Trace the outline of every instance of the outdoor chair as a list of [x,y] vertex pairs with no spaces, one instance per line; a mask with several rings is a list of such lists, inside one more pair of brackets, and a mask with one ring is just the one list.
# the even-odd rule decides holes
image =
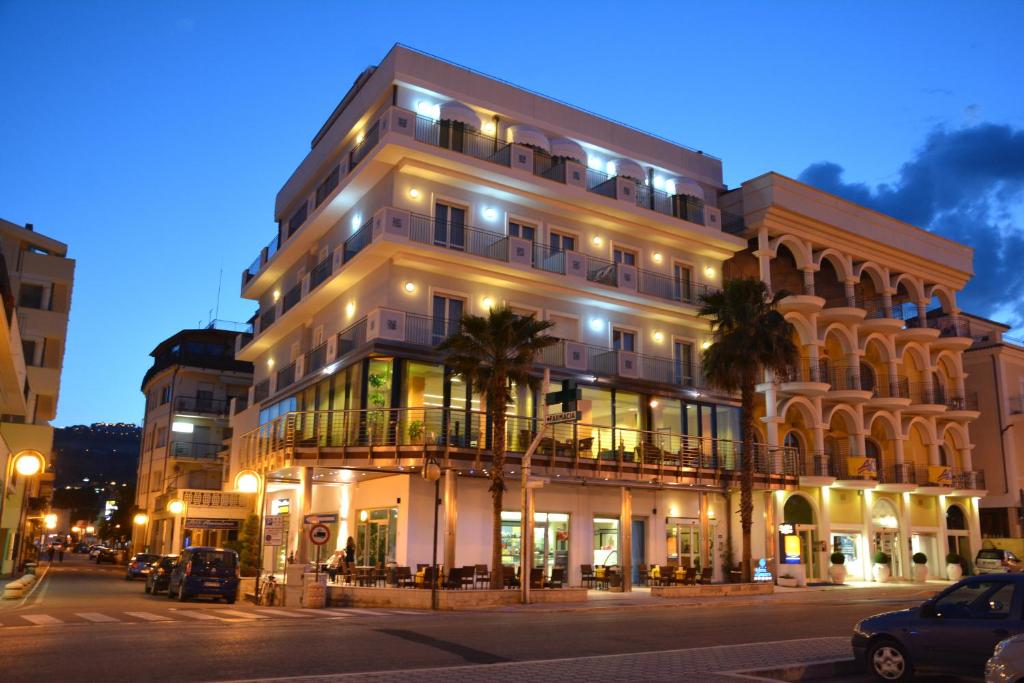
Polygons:
[[517,588],[519,584],[516,574],[515,567],[510,565],[502,565],[503,586],[506,588]]
[[414,581],[410,567],[395,567],[395,583],[400,588],[409,588],[414,586]]
[[529,580],[531,589],[542,589],[544,586],[544,571],[543,567],[537,567],[531,568]]
[[705,584],[709,584],[712,582],[713,568],[710,567],[702,569],[700,579],[700,583]]
[[685,576],[683,580],[683,585],[696,585],[697,569],[694,567],[688,567],[686,570]]
[[545,584],[546,587],[551,588],[563,588],[566,581],[566,568],[557,566],[552,569],[551,577]]
[[448,574],[447,580],[443,584],[443,588],[451,590],[458,589],[462,589],[463,585],[462,580],[462,568],[452,568]]
[[491,576],[487,565],[483,564],[477,564],[475,567],[475,580],[477,587],[483,586],[484,588],[488,588],[490,586]]
[[462,588],[473,588],[475,580],[475,566],[470,565],[461,567],[461,576]]
[[592,566],[588,564],[581,564],[581,581],[584,586],[588,588],[594,588],[596,583],[596,576]]
[[423,581],[421,585],[422,588],[430,589],[435,582],[434,575],[434,568],[429,565],[425,565],[423,569]]

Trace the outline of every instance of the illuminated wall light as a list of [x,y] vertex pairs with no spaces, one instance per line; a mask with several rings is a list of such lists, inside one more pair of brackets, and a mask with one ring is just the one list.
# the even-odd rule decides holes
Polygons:
[[273,368],[274,364],[274,360],[273,358],[269,358],[267,361],[267,364],[268,368]]
[[605,171],[609,177],[613,177],[617,175],[617,169],[616,165],[614,161],[608,161],[605,165]]
[[663,332],[659,331],[655,331],[653,335],[653,340],[657,343],[663,343],[665,338]]
[[705,277],[710,278],[714,278],[716,273],[715,267],[709,266],[705,266],[703,270]]
[[173,421],[171,431],[179,433],[186,433],[190,434],[194,432],[194,424],[189,422],[181,421]]
[[701,350],[705,350],[709,349],[712,343],[710,340],[705,340],[701,345]]
[[497,219],[498,215],[497,209],[491,207],[487,207],[483,209],[482,214],[484,218],[490,221]]
[[357,145],[362,143],[365,138],[365,133],[361,130],[356,136],[356,137],[355,141]]
[[665,181],[663,177],[655,175],[653,180],[653,184],[654,188],[659,190],[663,190],[665,186]]
[[592,241],[593,245],[597,247],[601,247],[603,243],[603,239],[599,236],[595,235],[592,239]]
[[421,195],[420,191],[414,187],[409,189],[408,196],[413,199],[418,199]]
[[675,195],[676,193],[676,184],[674,180],[667,180],[664,185],[664,189],[668,194]]
[[275,289],[272,294],[273,300],[276,303],[280,298],[281,294],[279,289]]
[[652,409],[656,409],[659,405],[659,401],[656,399],[651,399],[649,403],[649,405]]
[[421,100],[416,103],[415,107],[418,114],[436,121],[440,118],[440,105],[425,100]]
[[663,259],[663,255],[659,252],[654,252],[652,255],[652,261],[659,264],[662,263]]
[[362,217],[360,213],[356,213],[351,220],[351,224],[352,230],[358,229],[362,224]]
[[492,121],[488,121],[482,124],[482,132],[488,135],[492,135],[497,131],[496,124]]
[[482,299],[482,303],[485,309],[491,310],[494,306],[494,300],[491,296],[487,296]]
[[367,510],[361,510],[359,514],[359,518],[361,522],[366,522],[368,518],[368,514]]
[[354,302],[349,302],[345,307],[346,318],[351,319],[354,315],[356,310],[356,306]]
[[406,281],[403,286],[404,291],[407,293],[414,293],[416,290],[416,284],[410,281]]
[[602,169],[603,165],[602,161],[597,157],[592,155],[588,155],[588,167],[593,170],[597,170],[599,171]]
[[598,333],[604,331],[605,327],[605,323],[603,319],[599,318],[591,318],[589,322],[589,326],[592,331]]

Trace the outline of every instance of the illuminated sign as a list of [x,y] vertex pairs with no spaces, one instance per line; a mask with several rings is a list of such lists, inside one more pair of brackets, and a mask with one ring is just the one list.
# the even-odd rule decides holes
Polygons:
[[800,564],[802,560],[801,553],[801,538],[797,535],[787,535],[783,537],[783,562],[787,564]]
[[771,573],[766,566],[766,561],[764,558],[760,558],[757,566],[754,571],[753,578],[753,582],[772,582],[773,578]]
[[791,535],[795,533],[793,524],[789,523],[784,523],[779,525],[778,529],[780,534],[787,535]]

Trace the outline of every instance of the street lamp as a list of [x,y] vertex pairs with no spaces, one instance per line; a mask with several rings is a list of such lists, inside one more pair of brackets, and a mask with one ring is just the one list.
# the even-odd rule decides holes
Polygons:
[[91,535],[95,533],[95,527],[90,525],[85,528],[85,532],[87,535]]
[[53,530],[57,527],[58,517],[55,513],[49,513],[44,516],[44,523],[45,529],[49,530]]
[[[0,491],[0,522],[2,522],[6,497],[6,487],[12,476],[12,470],[27,479],[37,475],[45,468],[45,457],[38,451],[27,448],[15,454],[10,452],[6,459],[4,470],[3,484],[4,490]],[[25,500],[23,495],[21,508],[18,514],[17,526],[15,528],[16,540],[20,545],[20,534],[24,527]],[[15,546],[12,558],[12,570],[16,569],[18,558],[20,554],[18,546]]]
[[134,524],[140,526],[144,525],[148,523],[149,519],[148,514],[141,512],[134,515],[133,520]]
[[166,506],[166,510],[175,517],[172,521],[174,526],[172,536],[171,553],[179,553],[178,547],[180,543],[180,516],[185,512],[185,502],[180,499],[176,498],[169,501]]
[[435,457],[432,455],[427,457],[421,474],[426,481],[434,483],[434,506],[431,585],[431,609],[438,610],[437,595],[438,570],[437,561],[438,527],[438,512],[440,493],[439,489],[441,473],[441,469]]
[[258,472],[250,469],[242,469],[236,475],[234,481],[235,489],[242,493],[256,493],[256,502],[258,510],[259,530],[257,580],[257,592],[262,578],[262,573],[264,557],[264,531],[265,495],[262,490],[263,478]]

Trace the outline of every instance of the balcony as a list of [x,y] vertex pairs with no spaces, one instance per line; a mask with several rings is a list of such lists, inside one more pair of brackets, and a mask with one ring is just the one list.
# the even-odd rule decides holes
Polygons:
[[973,341],[969,319],[961,316],[951,315],[944,315],[926,320],[929,327],[938,331],[938,337],[931,343],[934,349],[964,350],[970,347]]
[[914,463],[896,463],[879,467],[878,490],[894,492],[909,492],[917,488],[917,479]]
[[911,404],[909,381],[907,377],[895,375],[880,375],[867,382],[862,375],[861,380],[861,387],[872,392],[868,403],[871,408],[892,409],[898,409],[907,407]]
[[877,460],[865,455],[848,455],[841,453],[832,455],[832,464],[837,478],[836,486],[840,488],[849,488],[872,489],[877,485],[879,474],[877,470]]
[[219,453],[223,448],[223,444],[209,443],[199,443],[187,441],[172,441],[169,446],[168,453],[170,458],[178,460],[184,460],[204,462],[215,462],[219,460]]
[[907,413],[922,415],[937,415],[945,412],[947,408],[943,387],[926,382],[915,382],[909,384],[910,405],[906,409]]
[[[463,476],[481,476],[490,464],[488,421],[485,413],[432,407],[288,413],[240,437],[242,467],[286,467],[314,462],[323,467],[354,466],[395,473],[414,473],[428,456],[440,457],[443,467],[457,468]],[[737,481],[743,464],[743,448],[739,442],[669,433],[577,423],[567,423],[549,426],[533,459],[534,474],[553,478],[571,477],[574,482],[587,479],[596,483],[629,481],[641,486],[685,485],[722,486]],[[799,466],[795,450],[756,444],[751,456],[759,489],[795,484]],[[509,415],[506,429],[507,463],[513,476],[524,451],[542,426],[537,419]]]
[[802,357],[789,371],[778,376],[777,380],[780,384],[780,391],[786,393],[793,393],[808,396],[820,396],[829,391],[829,372],[826,360],[807,357]]
[[859,323],[866,317],[867,311],[864,307],[864,302],[860,296],[848,296],[828,297],[824,299],[824,305],[819,314],[819,322],[826,325],[836,322],[847,324]]
[[976,419],[980,416],[980,411],[977,393],[972,392],[964,395],[957,394],[947,395],[944,400],[947,409],[944,417],[952,419]]
[[175,398],[174,407],[175,411],[179,413],[188,413],[204,415],[225,416],[228,414],[228,401],[223,399],[216,399],[208,397],[186,396],[179,396]]
[[823,452],[815,452],[800,455],[800,485],[831,485],[838,476],[838,470],[836,466],[836,459]]
[[277,372],[275,388],[276,391],[281,391],[289,387],[295,383],[296,379],[296,363],[292,362]]
[[862,387],[860,372],[860,367],[842,364],[833,364],[829,361],[827,365],[830,388],[825,396],[826,400],[839,402],[858,403],[869,400],[872,396],[872,392]]
[[865,311],[864,319],[861,325],[861,329],[866,332],[895,332],[904,328],[903,311],[901,306],[886,302],[883,297],[864,299],[862,305]]

